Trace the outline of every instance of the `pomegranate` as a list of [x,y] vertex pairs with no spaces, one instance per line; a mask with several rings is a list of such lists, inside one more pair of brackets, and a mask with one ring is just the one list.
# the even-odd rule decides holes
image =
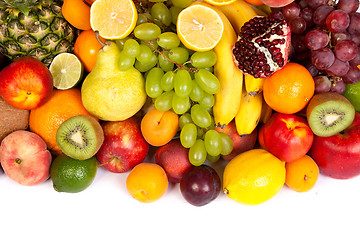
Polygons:
[[245,74],[251,75],[257,78],[267,78],[277,71],[284,67],[287,62],[290,50],[291,32],[289,24],[284,20],[278,19],[271,17],[256,16],[244,24],[239,34],[238,39],[232,49],[233,57],[235,63],[240,70]]

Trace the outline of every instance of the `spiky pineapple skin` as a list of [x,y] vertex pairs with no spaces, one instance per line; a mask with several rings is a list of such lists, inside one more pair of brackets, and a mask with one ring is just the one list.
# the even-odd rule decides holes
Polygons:
[[35,1],[34,6],[31,6],[25,11],[13,5],[9,6],[8,0],[0,0],[0,32],[0,52],[14,61],[21,56],[32,56],[42,61],[45,65],[49,66],[55,56],[60,53],[67,52],[73,52],[73,47],[79,31],[69,24],[64,18],[61,12],[62,0],[43,0]]

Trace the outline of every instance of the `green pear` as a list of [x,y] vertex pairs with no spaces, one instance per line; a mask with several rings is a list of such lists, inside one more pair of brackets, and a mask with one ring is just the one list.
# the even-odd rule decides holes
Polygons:
[[145,90],[145,81],[143,76],[138,70],[133,67],[126,71],[122,71],[118,69],[118,59],[120,52],[120,50],[114,42],[110,41],[103,48],[99,50],[96,63],[92,71],[88,74],[83,83],[81,89],[82,102],[87,111],[95,117],[101,120],[108,121],[121,121],[131,117],[137,113],[142,107],[145,104],[147,97]]

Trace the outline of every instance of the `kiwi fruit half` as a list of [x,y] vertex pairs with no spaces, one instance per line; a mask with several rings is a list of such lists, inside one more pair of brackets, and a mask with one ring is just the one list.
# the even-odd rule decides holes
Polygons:
[[100,148],[104,140],[104,133],[102,128],[99,122],[92,117],[87,115],[79,115],[70,118],[64,121],[59,127],[56,134],[56,140],[59,147],[63,153],[72,158],[80,160],[85,160],[90,158],[94,156]]
[[353,122],[355,115],[355,109],[348,99],[341,95],[337,93],[333,92],[328,92],[324,93],[319,93],[313,96],[308,105],[306,110],[307,120],[312,130],[315,135],[323,137],[327,137],[332,136],[342,131],[346,128]]

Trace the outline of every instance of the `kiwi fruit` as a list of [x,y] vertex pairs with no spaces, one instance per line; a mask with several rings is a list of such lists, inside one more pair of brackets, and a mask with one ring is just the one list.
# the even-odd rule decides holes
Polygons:
[[71,117],[63,122],[59,127],[56,133],[56,141],[59,147],[63,153],[72,158],[80,160],[84,160],[88,159],[92,157],[97,153],[101,146],[104,140],[104,133],[102,128],[100,124],[97,120],[90,116],[86,115],[79,115]]
[[307,120],[314,134],[321,137],[327,137],[332,136],[342,131],[346,128],[353,122],[355,115],[355,109],[351,102],[343,96],[337,93],[333,92],[327,92],[325,93],[319,93],[313,96],[308,105],[306,112]]

